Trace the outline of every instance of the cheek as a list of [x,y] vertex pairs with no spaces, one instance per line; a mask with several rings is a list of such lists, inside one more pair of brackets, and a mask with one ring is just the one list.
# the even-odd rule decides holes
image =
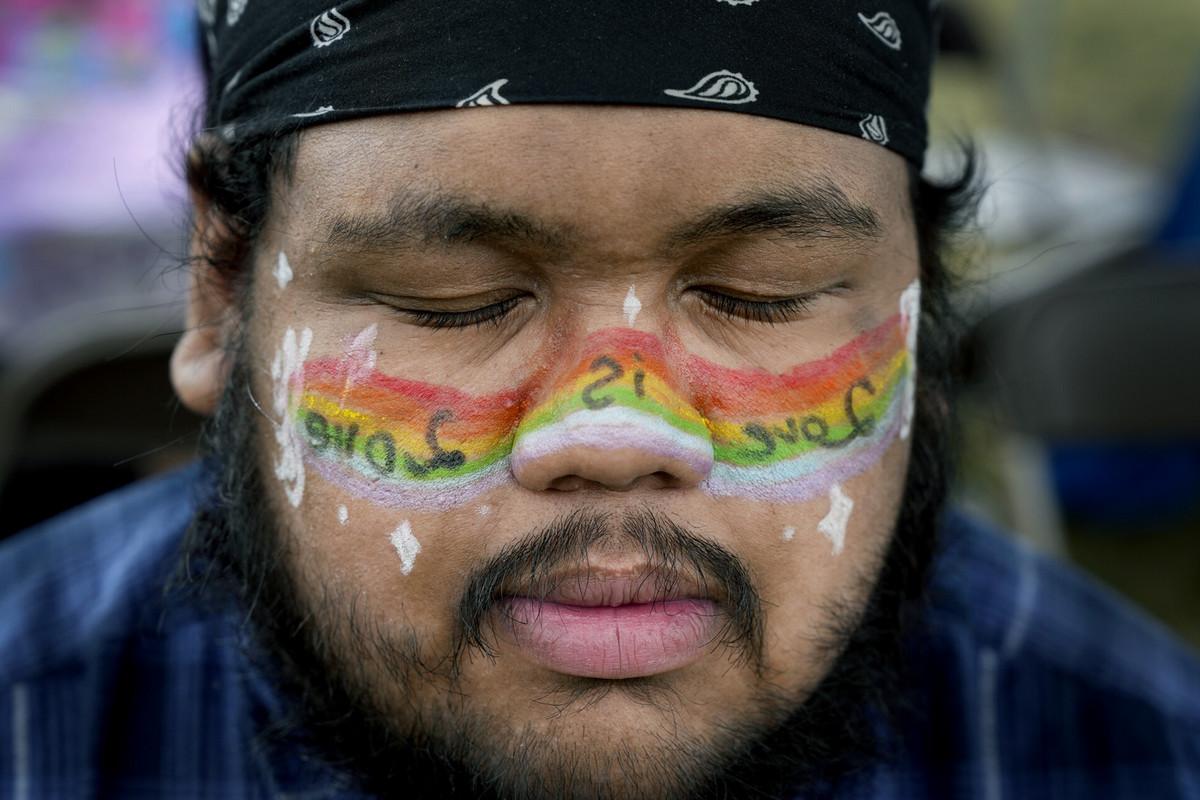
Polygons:
[[758,535],[751,542],[738,541],[748,560],[759,567],[756,577],[767,611],[767,664],[786,671],[799,664],[810,664],[813,675],[825,667],[814,660],[826,657],[812,643],[831,632],[831,609],[839,608],[848,614],[856,613],[867,600],[893,536],[896,518],[902,499],[909,449],[907,442],[897,439],[873,467],[830,488],[828,495],[802,503],[769,506],[735,505],[724,512],[730,520],[740,517],[743,525],[754,519]]
[[350,602],[374,623],[394,632],[417,630],[439,642],[447,641],[454,629],[453,600],[467,575],[487,556],[487,542],[501,540],[488,527],[500,523],[500,514],[489,507],[486,515],[479,512],[483,505],[464,506],[453,511],[427,512],[382,508],[373,502],[348,495],[335,485],[313,480],[299,509],[288,509],[282,516],[287,527],[284,531],[304,587],[310,592],[333,591],[345,607]]

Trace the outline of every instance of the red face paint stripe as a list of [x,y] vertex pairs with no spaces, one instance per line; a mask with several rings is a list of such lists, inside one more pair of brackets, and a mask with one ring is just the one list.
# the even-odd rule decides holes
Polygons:
[[[355,391],[365,388],[375,388],[384,394],[405,396],[429,406],[446,407],[459,407],[476,402],[480,399],[454,388],[389,376],[373,370],[369,375],[355,382],[351,389]],[[306,385],[323,379],[336,388],[336,395],[343,390],[346,376],[345,367],[340,358],[332,357],[306,362],[304,370]]]
[[495,424],[499,417],[514,424],[528,402],[529,392],[525,387],[491,394],[474,396],[456,389],[396,378],[375,371],[346,389],[344,372],[338,374],[336,358],[313,362],[315,369],[305,368],[305,389],[332,398],[340,398],[344,392],[347,407],[383,417],[399,419],[429,415],[443,409],[449,409],[459,421]]
[[632,355],[637,353],[639,367],[648,373],[652,373],[670,384],[674,384],[664,359],[664,350],[662,342],[652,334],[626,329],[605,329],[589,335],[584,341],[581,355],[574,368],[558,377],[556,385],[567,385],[591,373],[595,359],[604,356],[614,357],[632,368]]
[[687,360],[686,372],[696,404],[707,414],[714,411],[724,415],[742,417],[748,414],[787,410],[821,404],[839,396],[857,379],[885,368],[904,343],[900,315],[895,315],[874,329],[867,331],[821,360],[805,363],[784,374],[773,374],[761,368],[749,369],[726,368],[695,356]]

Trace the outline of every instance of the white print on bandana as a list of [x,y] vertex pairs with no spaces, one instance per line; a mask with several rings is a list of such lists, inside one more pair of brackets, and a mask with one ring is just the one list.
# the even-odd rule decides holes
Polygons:
[[249,0],[230,0],[226,12],[226,25],[230,27],[236,25],[243,13]]
[[281,250],[278,255],[277,263],[273,273],[278,285],[281,290],[285,288],[289,284],[293,277],[293,272],[285,253]]
[[758,1],[756,0],[718,0],[733,6],[746,5],[750,5]]
[[297,118],[305,118],[321,116],[335,110],[332,106],[319,106],[315,111],[307,112],[302,112],[293,114],[292,117]]
[[212,26],[215,21],[216,13],[215,9],[216,5],[216,0],[198,0],[197,5],[197,14],[201,22],[207,26]]
[[298,430],[291,420],[292,411],[299,402],[303,387],[303,368],[313,336],[311,329],[306,328],[298,335],[290,326],[286,331],[280,348],[276,351],[272,365],[274,426],[279,452],[275,461],[275,474],[283,485],[289,503],[294,507],[298,507],[303,497],[305,480],[305,470],[303,460],[303,447]]
[[900,294],[899,308],[906,339],[907,356],[909,373],[905,384],[900,435],[902,439],[907,439],[911,432],[913,418],[915,413],[915,400],[918,340],[920,313],[920,301],[921,287],[919,281],[915,280]]
[[726,70],[719,70],[703,77],[694,85],[687,90],[667,89],[663,92],[674,97],[720,103],[737,104],[753,102],[759,94],[753,83],[739,73]]
[[893,17],[887,12],[881,11],[870,17],[862,13],[858,13],[858,17],[867,28],[883,43],[894,50],[900,50],[902,45],[901,33]]
[[636,319],[642,308],[642,304],[635,294],[635,287],[631,285],[625,298],[623,304],[623,313],[629,326],[634,325]]
[[509,101],[499,94],[499,90],[507,83],[509,79],[499,79],[488,84],[457,103],[455,107],[460,108],[503,105],[508,105]]
[[314,18],[310,24],[310,32],[313,42],[313,46],[319,48],[328,46],[344,37],[351,27],[350,21],[334,7]]
[[242,69],[239,69],[229,80],[225,85],[223,89],[223,94],[227,94],[239,83],[242,73]]
[[830,501],[830,509],[827,515],[819,522],[817,528],[832,542],[832,553],[836,556],[842,551],[849,518],[854,506],[854,501],[845,494],[840,483],[834,483],[830,489],[829,497]]
[[410,521],[405,520],[388,536],[391,542],[401,560],[401,572],[407,576],[412,570],[416,557],[421,550],[421,545],[412,532]]
[[869,115],[861,120],[859,124],[863,138],[881,145],[887,145],[889,141],[887,128],[884,118],[878,115]]

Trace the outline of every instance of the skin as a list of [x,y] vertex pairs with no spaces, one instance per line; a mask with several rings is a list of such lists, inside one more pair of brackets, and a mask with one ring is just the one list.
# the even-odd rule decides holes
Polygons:
[[[255,257],[255,288],[246,336],[254,374],[253,392],[265,414],[257,442],[268,476],[277,456],[270,363],[288,328],[312,330],[308,361],[343,358],[352,339],[374,324],[377,373],[485,397],[528,386],[535,406],[585,357],[587,336],[610,328],[631,328],[674,343],[675,353],[726,368],[778,374],[823,358],[896,314],[898,298],[919,272],[903,159],[864,140],[766,117],[690,109],[545,105],[423,112],[317,126],[303,134],[292,181],[281,189]],[[830,509],[827,496],[785,505],[704,493],[694,472],[673,468],[639,449],[567,448],[469,503],[436,510],[378,506],[307,468],[304,493],[295,507],[278,485],[266,499],[287,535],[302,587],[334,587],[386,632],[413,631],[429,652],[446,652],[463,577],[507,544],[574,508],[589,507],[614,512],[648,506],[727,548],[747,565],[766,608],[763,674],[719,650],[659,678],[678,700],[666,710],[617,690],[565,717],[542,701],[560,676],[534,663],[511,642],[500,641],[494,659],[468,659],[456,697],[430,682],[394,706],[448,714],[461,702],[515,732],[526,731],[603,754],[624,744],[660,751],[674,736],[706,737],[756,703],[768,686],[799,704],[826,672],[834,654],[818,646],[831,604],[861,608],[893,529],[908,457],[908,440],[896,438],[873,466],[841,484],[854,503],[841,554],[835,555],[817,525]],[[484,240],[450,245],[386,237],[347,248],[330,244],[329,221],[339,215],[380,215],[395,192],[411,187],[452,192],[544,220],[579,234],[580,246],[565,254]],[[878,236],[788,239],[775,234],[739,236],[665,253],[662,238],[680,222],[765,185],[781,183],[831,184],[878,219]],[[190,327],[172,361],[172,379],[185,405],[209,414],[228,374],[225,352],[237,325],[229,288],[200,273],[191,298]],[[775,324],[719,316],[702,299],[708,290],[761,301],[811,295],[807,309]],[[467,311],[514,297],[520,300],[501,323],[438,330],[420,325],[410,311]],[[422,548],[405,575],[389,534],[405,520]],[[613,574],[637,570],[636,552],[603,552],[589,562]],[[219,226],[203,197],[194,197],[198,227],[193,254],[201,255],[207,227]],[[281,290],[272,274],[280,249],[287,253],[295,278]],[[643,307],[630,327],[622,307],[631,285]],[[736,408],[736,386],[720,400]],[[612,774],[610,788],[621,793],[620,775]]]

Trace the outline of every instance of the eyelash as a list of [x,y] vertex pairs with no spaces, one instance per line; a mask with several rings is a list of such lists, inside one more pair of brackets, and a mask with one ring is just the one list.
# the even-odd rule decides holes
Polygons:
[[819,293],[795,297],[774,301],[756,301],[707,290],[699,290],[702,301],[714,312],[723,317],[739,321],[749,321],[772,325],[793,320],[796,317],[809,312]]
[[[774,301],[757,301],[702,289],[700,293],[703,302],[714,312],[723,317],[735,320],[756,322],[771,325],[789,321],[800,315],[809,312],[816,295],[801,296]],[[508,314],[519,304],[521,298],[514,297],[479,308],[461,312],[452,312],[406,309],[402,311],[418,325],[434,329],[480,328],[486,325],[499,326]]]
[[513,297],[483,307],[462,312],[451,312],[420,310],[403,310],[417,325],[435,329],[460,328],[480,328],[486,325],[500,326],[504,319],[520,302],[521,297]]

